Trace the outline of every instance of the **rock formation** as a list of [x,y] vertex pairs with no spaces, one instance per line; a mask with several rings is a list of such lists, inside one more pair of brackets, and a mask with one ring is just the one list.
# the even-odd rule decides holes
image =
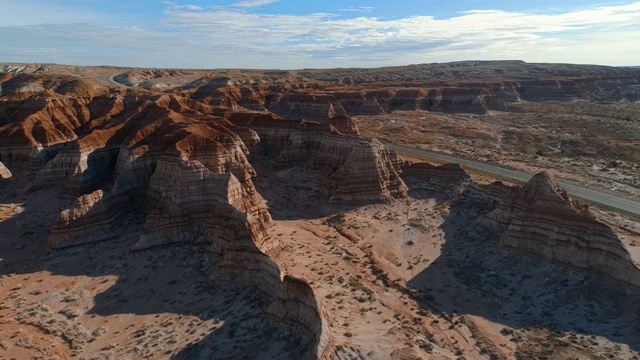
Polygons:
[[332,118],[328,124],[324,124],[304,121],[294,122],[271,116],[238,113],[230,116],[230,121],[236,125],[249,127],[257,133],[261,140],[261,153],[268,158],[272,165],[280,169],[302,167],[316,173],[321,180],[317,185],[317,190],[327,196],[330,202],[342,204],[353,204],[377,202],[388,202],[395,198],[407,196],[407,188],[399,174],[401,163],[396,153],[388,150],[376,139],[366,139],[356,136],[357,128],[348,117],[340,117],[340,128],[351,135],[335,131],[336,118]]
[[463,191],[471,181],[469,174],[457,164],[444,164],[440,166],[436,166],[426,163],[414,163],[405,167],[402,173],[402,177],[411,190],[411,194],[415,197],[432,196],[441,199],[451,198]]
[[476,222],[491,230],[499,240],[499,246],[503,249],[539,259],[584,273],[601,274],[631,289],[640,290],[640,269],[633,261],[628,251],[612,229],[607,225],[595,219],[590,213],[587,206],[569,197],[545,172],[536,175],[524,186],[509,187],[498,183],[487,185],[478,185],[472,184],[462,199],[464,211],[468,214],[476,214]]
[[347,114],[340,102],[332,95],[316,94],[308,94],[301,93],[299,94],[286,94],[282,96],[277,96],[270,101],[269,110],[288,119],[301,119],[318,120],[323,121],[335,116]]
[[49,245],[55,248],[59,248],[81,244],[108,240],[120,235],[124,228],[118,224],[119,217],[123,209],[122,205],[128,205],[123,201],[114,197],[105,198],[105,194],[101,189],[94,192],[80,196],[69,208],[62,211],[50,232],[48,240]]
[[439,202],[448,201],[454,202],[452,222],[463,222],[462,226],[478,225],[487,230],[497,241],[499,247],[507,251],[538,259],[582,273],[603,275],[630,289],[640,290],[640,269],[612,228],[594,218],[587,206],[570,197],[544,172],[539,173],[523,186],[507,186],[500,182],[484,185],[473,182],[470,176],[457,164],[446,164],[438,167],[423,162],[405,166],[402,175],[410,189],[410,194],[416,197],[436,198]]
[[[200,243],[206,245],[216,264],[211,276],[218,281],[232,281],[254,287],[259,290],[266,307],[267,319],[284,330],[302,337],[306,347],[326,347],[329,336],[325,331],[320,312],[322,307],[317,302],[310,287],[301,280],[281,279],[280,268],[270,257],[280,251],[279,242],[266,234],[272,221],[264,202],[253,186],[252,179],[256,174],[246,158],[248,151],[241,138],[230,130],[239,128],[220,118],[204,122],[178,117],[170,112],[165,112],[165,118],[155,118],[160,122],[138,123],[121,142],[116,154],[117,159],[109,172],[113,178],[113,185],[79,197],[69,209],[63,211],[50,233],[49,244],[55,248],[109,240],[128,228],[127,215],[144,217],[145,221],[139,238],[132,249],[138,250],[163,245],[185,243]],[[73,154],[79,154],[80,158],[87,156],[75,141],[70,148],[64,150],[41,171],[43,178],[56,167],[63,169],[65,161]],[[75,163],[72,158],[70,169],[78,169],[83,159]],[[128,122],[118,130],[125,131],[129,126]],[[158,104],[149,102],[148,107],[154,108]],[[64,175],[73,179],[75,173]],[[122,136],[115,131],[113,137]]]
[[[344,112],[335,98],[329,101],[327,113],[317,117],[321,122],[291,121],[271,115],[247,113],[233,117],[236,101],[246,104],[245,93],[234,94],[230,88],[223,88],[218,95],[234,97],[232,102],[215,102],[211,96],[208,104],[177,95],[158,95],[119,89],[110,94],[99,91],[79,99],[71,86],[65,90],[39,98],[48,89],[35,89],[26,103],[8,102],[3,103],[4,113],[13,115],[11,121],[0,129],[0,135],[7,139],[0,147],[1,158],[17,168],[34,169],[36,186],[47,187],[54,183],[66,193],[78,197],[69,207],[62,211],[49,233],[48,244],[55,249],[119,238],[125,231],[138,237],[132,249],[137,250],[182,243],[197,243],[206,245],[215,265],[212,276],[217,281],[232,281],[257,288],[266,306],[267,319],[293,334],[303,334],[305,346],[318,348],[318,356],[325,357],[331,340],[321,316],[321,306],[304,280],[284,276],[271,257],[282,250],[279,241],[268,236],[271,218],[264,201],[253,185],[256,172],[246,157],[252,152],[264,157],[276,167],[305,167],[319,174],[317,188],[332,203],[362,203],[387,201],[406,195],[406,188],[399,175],[400,160],[378,141],[359,137],[357,126]],[[313,115],[320,107],[306,106],[283,108],[290,114]],[[220,111],[219,105],[228,105],[230,112]],[[228,116],[232,121],[211,114]],[[324,98],[318,96],[315,101],[322,103]]]
[[520,208],[501,237],[500,246],[506,248],[541,257],[557,263],[568,264],[573,267],[588,272],[603,273],[633,288],[640,288],[640,269],[634,264],[628,251],[610,227],[594,219],[588,212],[588,207],[573,200],[544,173],[540,173],[530,180],[519,193],[512,206]]
[[373,96],[367,98],[362,92],[337,92],[333,94],[348,114],[355,115],[376,115],[383,114],[385,111],[383,107],[377,99]]

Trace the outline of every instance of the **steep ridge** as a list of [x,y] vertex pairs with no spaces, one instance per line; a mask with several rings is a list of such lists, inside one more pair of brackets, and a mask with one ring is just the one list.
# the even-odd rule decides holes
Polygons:
[[336,116],[348,114],[335,96],[322,94],[311,94],[295,93],[293,94],[286,94],[272,98],[267,106],[270,111],[289,119],[294,119],[325,120]]
[[360,91],[354,91],[352,92],[337,92],[333,94],[348,114],[355,115],[379,115],[385,113],[385,109],[375,96],[368,97]]
[[[327,341],[328,335],[322,332],[322,321],[318,304],[310,287],[300,280],[291,285],[291,280],[282,281],[279,268],[268,255],[280,251],[278,241],[266,235],[271,219],[262,199],[253,186],[251,180],[255,172],[244,156],[248,151],[239,137],[224,126],[230,124],[222,119],[211,119],[206,123],[186,119],[168,110],[165,118],[155,118],[159,123],[137,124],[142,127],[125,138],[119,150],[113,172],[114,184],[109,190],[98,190],[80,197],[71,208],[63,211],[50,233],[49,244],[55,248],[114,238],[120,234],[129,215],[142,216],[146,219],[142,229],[142,234],[133,249],[138,250],[174,243],[205,243],[216,262],[212,275],[217,281],[232,281],[259,289],[266,304],[265,310],[269,320],[283,327],[283,331],[305,335],[306,347],[316,347]],[[158,104],[152,103],[147,106],[153,108]]]
[[447,83],[437,86],[419,79],[410,87],[375,82],[362,84],[362,88],[370,90],[349,91],[347,85],[325,84],[319,91],[306,88],[299,89],[294,85],[267,88],[262,85],[247,85],[241,84],[218,87],[208,84],[201,87],[192,94],[193,98],[216,106],[224,106],[237,110],[269,111],[290,119],[306,119],[320,121],[339,115],[377,115],[400,110],[422,110],[439,112],[485,114],[490,110],[504,111],[509,103],[516,103],[522,101],[561,101],[588,100],[602,102],[638,99],[638,93],[633,91],[640,83],[636,78],[630,77],[614,78],[591,78],[571,80],[552,79],[507,81],[498,83],[490,82]]
[[[279,267],[268,255],[281,251],[278,241],[266,235],[272,221],[264,202],[253,186],[251,179],[257,175],[245,156],[250,152],[243,140],[254,148],[260,140],[254,131],[236,126],[223,119],[210,115],[212,108],[196,101],[171,95],[154,95],[123,92],[112,94],[97,93],[95,97],[75,98],[69,92],[55,95],[42,88],[24,101],[6,101],[2,111],[11,121],[2,127],[2,159],[8,161],[12,167],[38,169],[35,180],[42,188],[59,183],[67,193],[80,195],[59,217],[49,233],[48,243],[53,249],[115,239],[141,220],[140,237],[133,249],[137,250],[175,243],[205,243],[214,261],[212,276],[218,281],[230,281],[259,289],[264,303],[265,318],[286,332],[301,336],[309,354],[332,351],[327,345],[330,339],[320,314],[321,308],[308,284],[301,280],[282,276]],[[2,165],[3,179],[11,173]],[[349,127],[344,120],[336,120],[337,125]]]
[[588,207],[569,198],[567,194],[554,183],[546,173],[539,173],[525,185],[514,200],[514,206],[522,208],[516,214],[501,238],[500,245],[505,248],[532,254],[556,262],[568,264],[577,269],[589,272],[603,273],[624,284],[636,289],[640,289],[640,268],[634,264],[629,253],[610,227],[596,220],[589,214]]
[[225,76],[191,83],[184,88],[185,94],[193,94],[193,98],[212,104],[261,111],[268,110],[289,119],[303,118],[320,121],[338,115],[377,115],[398,110],[419,110],[443,112],[485,114],[490,110],[505,110],[509,103],[524,101],[562,101],[585,100],[604,102],[628,100],[633,102],[639,98],[640,75],[637,70],[631,69],[555,64],[527,64],[523,62],[462,62],[446,64],[427,64],[398,68],[362,69],[346,69],[339,71],[309,71],[253,72],[253,80],[248,80],[249,73],[239,72],[226,72]]

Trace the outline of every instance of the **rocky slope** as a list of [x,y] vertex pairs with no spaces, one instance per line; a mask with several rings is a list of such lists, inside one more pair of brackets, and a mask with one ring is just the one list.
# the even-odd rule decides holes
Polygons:
[[613,229],[593,216],[588,206],[568,196],[546,172],[539,173],[523,186],[509,186],[500,182],[484,185],[474,182],[466,172],[456,164],[437,166],[424,163],[416,163],[407,166],[403,173],[403,177],[409,186],[411,196],[422,198],[434,198],[439,202],[454,202],[452,221],[459,222],[470,229],[477,225],[488,233],[490,238],[497,240],[501,249],[567,268],[582,274],[600,274],[636,292],[640,289],[640,268]]
[[279,169],[302,167],[317,174],[320,180],[316,186],[318,192],[327,196],[332,203],[345,204],[361,204],[373,202],[389,202],[396,198],[406,196],[407,189],[399,175],[400,169],[400,160],[396,154],[388,150],[376,139],[364,139],[357,136],[357,128],[348,118],[336,117],[329,119],[328,124],[324,124],[304,121],[294,122],[271,116],[258,116],[239,113],[231,116],[230,121],[239,125],[250,127],[260,136],[262,148],[257,153],[265,156],[272,165]]
[[640,266],[633,260],[629,251],[612,228],[594,217],[590,212],[588,206],[570,198],[546,173],[540,172],[523,186],[507,186],[499,182],[487,185],[470,184],[459,198],[456,211],[464,212],[465,219],[489,231],[492,237],[498,240],[500,248],[584,274],[601,275],[633,291],[640,289]]

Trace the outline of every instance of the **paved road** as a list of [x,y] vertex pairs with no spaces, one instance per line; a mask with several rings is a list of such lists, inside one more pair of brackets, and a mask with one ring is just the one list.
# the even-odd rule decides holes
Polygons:
[[113,74],[107,73],[109,74],[103,74],[99,75],[98,79],[104,83],[112,87],[123,87],[124,85],[115,81],[113,78],[120,73],[111,73]]
[[[504,168],[497,166],[455,157],[447,155],[428,151],[389,143],[386,143],[387,147],[397,152],[434,160],[451,163],[457,163],[464,167],[477,171],[501,177],[518,182],[527,182],[532,176],[532,174]],[[602,206],[640,216],[640,202],[603,191],[588,188],[578,184],[561,180],[556,182],[572,196]]]

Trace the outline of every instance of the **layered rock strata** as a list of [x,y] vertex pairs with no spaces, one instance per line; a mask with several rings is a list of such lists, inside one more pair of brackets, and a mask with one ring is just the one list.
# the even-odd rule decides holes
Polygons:
[[[302,347],[309,347],[311,354],[321,354],[331,350],[327,344],[331,341],[321,317],[321,308],[308,284],[301,280],[283,279],[279,267],[270,257],[280,251],[279,241],[266,235],[271,219],[263,200],[253,187],[252,179],[256,174],[246,158],[248,151],[241,139],[226,127],[235,128],[223,119],[206,123],[185,123],[167,122],[153,128],[151,133],[143,129],[144,137],[135,132],[122,142],[113,171],[115,182],[109,190],[99,190],[80,196],[70,208],[62,212],[49,237],[49,244],[56,248],[92,242],[109,240],[127,228],[123,215],[134,210],[146,220],[134,249],[146,249],[167,244],[194,243],[206,244],[215,264],[211,277],[218,281],[228,281],[256,288],[265,306],[265,319],[272,322],[284,331],[302,338]],[[67,156],[62,152],[57,156]]]
[[[338,132],[332,124],[324,124],[305,121],[292,122],[276,117],[265,115],[237,113],[231,116],[230,121],[240,126],[245,126],[255,130],[261,140],[261,152],[255,152],[266,157],[275,168],[282,169],[301,167],[317,174],[321,180],[316,187],[317,191],[327,196],[331,203],[342,204],[358,204],[376,202],[388,202],[407,195],[407,188],[400,176],[402,163],[396,153],[387,149],[377,139],[367,139]],[[353,124],[340,126],[353,134],[357,134],[357,127]],[[350,124],[348,117],[341,120],[344,124]]]
[[293,93],[274,97],[267,106],[270,111],[289,119],[294,119],[325,120],[340,115],[346,115],[347,113],[340,102],[333,95],[317,94]]
[[635,264],[628,251],[612,229],[607,225],[595,219],[590,213],[587,206],[572,199],[545,173],[539,173],[522,187],[511,187],[496,183],[488,185],[480,185],[472,184],[461,200],[465,203],[462,209],[469,215],[476,214],[476,222],[489,229],[498,237],[500,247],[506,250],[541,259],[545,261],[585,273],[601,274],[631,289],[640,290],[640,268]]
[[411,190],[412,195],[418,197],[429,196],[442,199],[454,197],[465,189],[470,184],[472,180],[468,173],[457,164],[445,164],[438,166],[432,165],[428,163],[414,163],[404,167],[402,174],[402,178]]
[[[50,247],[59,248],[109,240],[129,229],[137,250],[172,244],[199,243],[206,246],[212,259],[211,276],[218,281],[229,281],[256,289],[264,302],[264,317],[292,334],[302,334],[310,357],[330,358],[332,345],[320,305],[309,283],[283,274],[270,256],[282,250],[278,240],[267,235],[271,220],[266,204],[252,183],[257,174],[248,159],[264,160],[273,169],[299,168],[314,174],[315,189],[333,204],[357,204],[388,201],[408,195],[406,185],[429,194],[442,194],[458,204],[468,218],[496,235],[502,248],[584,271],[601,273],[634,289],[640,286],[639,270],[613,231],[590,215],[587,208],[571,200],[545,175],[538,175],[525,187],[474,184],[463,170],[453,165],[436,167],[419,164],[408,166],[376,140],[361,138],[350,114],[374,114],[405,109],[483,113],[490,109],[502,109],[505,101],[590,98],[618,99],[635,97],[629,86],[639,83],[632,73],[597,78],[591,75],[569,81],[530,82],[517,80],[460,83],[417,81],[390,73],[370,74],[359,78],[325,73],[307,81],[280,80],[272,73],[262,79],[237,81],[232,77],[209,77],[163,93],[138,89],[109,89],[95,81],[84,81],[72,76],[18,75],[0,74],[3,95],[0,102],[0,178],[12,176],[3,162],[15,173],[35,173],[39,186],[57,185],[78,198],[60,216],[48,235]],[[157,76],[180,77],[178,72],[153,71],[134,76],[119,76],[118,81],[157,88],[166,86],[151,80]],[[317,121],[291,120],[269,113],[268,109],[290,119],[305,118]],[[369,83],[357,91],[344,86]],[[448,66],[436,71],[453,71]]]
[[102,190],[96,190],[94,192],[80,196],[69,208],[62,211],[49,233],[48,242],[51,247],[58,248],[108,240],[120,235],[124,229],[119,222],[120,216],[124,208],[128,205],[124,199],[114,196],[106,196]]

